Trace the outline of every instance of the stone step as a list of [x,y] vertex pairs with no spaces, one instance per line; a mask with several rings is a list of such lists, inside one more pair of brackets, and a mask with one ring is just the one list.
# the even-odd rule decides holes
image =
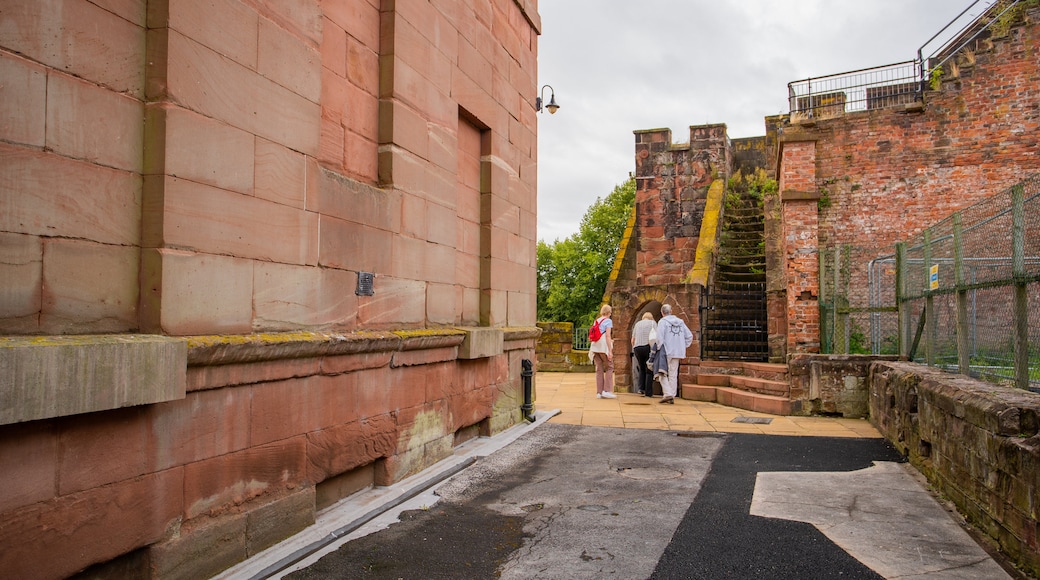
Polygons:
[[776,396],[754,393],[728,387],[709,386],[694,384],[683,384],[681,392],[681,397],[688,400],[712,402],[732,407],[758,412],[783,416],[792,415],[792,401],[785,397]]
[[748,376],[719,374],[697,374],[696,384],[708,386],[730,387],[759,394],[788,397],[790,393],[790,385],[785,381],[778,381]]
[[719,374],[742,375],[778,381],[787,381],[789,370],[787,364],[765,363],[743,363],[735,362],[702,360],[699,365],[699,372]]

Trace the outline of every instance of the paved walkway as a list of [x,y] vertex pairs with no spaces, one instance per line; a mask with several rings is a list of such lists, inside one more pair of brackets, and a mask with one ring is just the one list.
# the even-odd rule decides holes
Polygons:
[[[560,409],[561,413],[548,421],[552,423],[625,428],[764,434],[798,436],[881,438],[880,434],[867,420],[829,417],[785,417],[752,412],[707,402],[689,401],[677,398],[674,405],[659,405],[660,397],[649,399],[638,394],[618,393],[616,399],[596,399],[595,377],[594,373],[537,373],[535,377],[536,410]],[[752,418],[753,422],[738,422],[743,418]]]
[[[395,485],[365,489],[319,514],[314,526],[217,576],[221,580],[364,578],[586,578],[721,579],[758,577],[783,578],[865,578],[1006,579],[1010,576],[978,546],[927,490],[919,476],[866,420],[769,416],[708,403],[678,400],[671,406],[633,394],[618,394],[617,399],[597,399],[592,374],[536,374],[536,423],[523,423],[494,437],[473,439],[458,447],[452,457]],[[763,422],[740,423],[741,417]]]

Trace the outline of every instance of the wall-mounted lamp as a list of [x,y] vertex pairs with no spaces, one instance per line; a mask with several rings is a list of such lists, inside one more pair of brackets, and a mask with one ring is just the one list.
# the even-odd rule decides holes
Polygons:
[[548,104],[544,106],[544,108],[548,110],[550,114],[554,114],[560,107],[555,101],[554,89],[549,85],[544,85],[541,89],[541,96],[536,98],[536,111],[541,112],[543,108],[544,97],[544,92],[545,88],[550,88],[550,100]]

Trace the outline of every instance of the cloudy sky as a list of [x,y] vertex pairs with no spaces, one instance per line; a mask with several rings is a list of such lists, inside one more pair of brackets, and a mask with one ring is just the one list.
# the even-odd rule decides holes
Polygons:
[[[972,0],[591,0],[539,0],[543,28],[539,43],[539,86],[551,84],[561,108],[555,115],[539,114],[538,238],[550,242],[576,234],[580,219],[597,197],[605,197],[634,170],[634,130],[670,127],[674,142],[688,141],[690,125],[725,123],[731,138],[765,135],[763,117],[787,112],[787,82],[911,60],[923,44],[972,4]],[[976,15],[994,0],[981,0],[963,19]]]

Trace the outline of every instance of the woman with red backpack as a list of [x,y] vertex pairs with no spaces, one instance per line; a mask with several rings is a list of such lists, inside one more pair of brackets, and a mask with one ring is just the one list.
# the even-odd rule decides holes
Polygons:
[[599,315],[590,331],[590,339],[589,356],[596,368],[597,398],[617,398],[613,391],[614,374],[612,333],[613,324],[610,318],[613,308],[608,304],[604,304],[600,310]]

